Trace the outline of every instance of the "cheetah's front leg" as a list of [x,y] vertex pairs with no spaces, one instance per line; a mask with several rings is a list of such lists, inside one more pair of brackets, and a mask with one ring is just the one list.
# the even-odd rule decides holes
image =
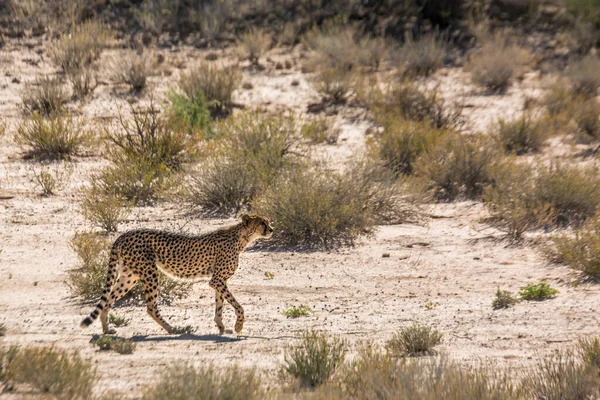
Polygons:
[[237,333],[241,332],[245,320],[244,311],[242,307],[235,299],[227,287],[226,282],[223,278],[217,276],[213,276],[209,283],[209,286],[216,290],[216,299],[215,322],[219,328],[220,334],[223,334],[225,329],[222,320],[223,299],[225,299],[234,307],[236,314],[236,319],[235,330]]

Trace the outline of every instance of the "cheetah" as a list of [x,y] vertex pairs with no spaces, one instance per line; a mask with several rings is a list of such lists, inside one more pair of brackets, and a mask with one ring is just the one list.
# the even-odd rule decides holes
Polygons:
[[143,284],[148,314],[171,335],[176,330],[162,318],[157,307],[158,295],[158,270],[172,277],[185,280],[195,280],[201,277],[211,277],[208,285],[216,291],[216,307],[214,320],[221,335],[226,331],[221,317],[225,299],[235,308],[236,317],[235,332],[241,332],[245,319],[243,308],[235,299],[227,286],[227,280],[232,277],[238,267],[239,255],[254,240],[262,238],[270,238],[273,232],[270,221],[266,216],[244,215],[240,223],[198,236],[191,236],[147,229],[128,231],[117,238],[112,247],[104,292],[94,310],[81,323],[82,329],[90,326],[99,314],[104,334],[111,334],[116,332],[108,327],[108,313],[114,303],[128,293],[139,280]]

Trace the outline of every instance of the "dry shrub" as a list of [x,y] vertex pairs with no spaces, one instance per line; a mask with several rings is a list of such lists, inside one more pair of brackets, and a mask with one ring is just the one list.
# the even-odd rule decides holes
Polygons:
[[476,199],[481,198],[485,187],[493,181],[493,170],[501,158],[493,140],[481,136],[450,135],[432,150],[419,158],[415,164],[414,170],[416,175],[424,180],[426,185],[433,193],[438,200],[451,201],[459,198]]
[[535,368],[529,371],[523,380],[521,390],[527,398],[555,400],[597,398],[600,394],[598,387],[598,382],[597,371],[576,359],[571,353],[557,353],[551,357],[541,360]]
[[439,37],[433,34],[429,34],[421,37],[419,40],[415,40],[408,36],[404,44],[398,49],[396,57],[398,62],[402,64],[404,71],[410,75],[420,75],[427,76],[434,72],[443,65],[444,58],[446,53],[446,45],[444,37]]
[[39,113],[46,117],[52,114],[59,114],[63,111],[65,103],[68,101],[68,96],[65,91],[62,82],[57,78],[53,78],[46,76],[36,78],[33,85],[27,86],[22,96],[22,101],[27,112],[32,113]]
[[573,235],[559,235],[552,238],[552,246],[545,249],[545,253],[552,261],[561,263],[567,265],[576,271],[582,274],[584,278],[594,280],[600,280],[600,220],[596,218],[587,223],[581,230],[576,230]]
[[303,165],[280,173],[273,185],[262,191],[252,205],[259,214],[267,215],[277,222],[277,228],[269,244],[274,246],[287,245],[309,248],[330,248],[353,243],[360,236],[372,233],[377,223],[405,221],[413,216],[414,209],[410,204],[410,200],[401,193],[402,188],[386,168],[363,161],[356,161],[347,166],[343,172],[332,171],[319,164]]
[[209,108],[213,117],[227,115],[231,109],[232,105],[232,95],[239,85],[241,81],[241,74],[238,68],[233,66],[221,68],[211,64],[204,63],[190,69],[187,73],[183,73],[180,78],[178,84],[181,91],[190,99],[196,99],[202,92],[209,104]]
[[83,68],[76,70],[74,70],[67,74],[67,79],[71,82],[73,94],[76,98],[82,99],[86,97],[92,93],[98,85],[97,74],[94,66],[87,68]]
[[328,67],[324,67],[319,69],[311,81],[315,89],[322,97],[323,102],[337,104],[341,104],[345,103],[352,90],[355,79],[355,74],[350,70],[342,68]]
[[50,57],[55,64],[62,69],[65,73],[69,74],[73,71],[77,71],[87,67],[88,68],[98,59],[102,50],[108,46],[112,37],[111,31],[101,22],[92,20],[79,25],[74,26],[70,33],[64,35],[50,47]]
[[600,106],[594,98],[580,102],[575,112],[575,120],[578,128],[579,138],[582,142],[587,142],[598,141],[600,138]]
[[[105,288],[111,245],[106,238],[96,233],[89,232],[75,233],[70,245],[79,258],[77,266],[68,271],[67,283],[72,295],[86,301],[97,300],[102,295]],[[185,298],[191,291],[192,283],[176,281],[159,272],[159,281],[160,301],[168,304],[175,300]],[[136,302],[144,302],[144,291],[142,286],[139,282],[123,299],[132,299]]]
[[33,35],[41,35],[50,22],[50,17],[44,4],[45,0],[10,0],[6,6],[9,14],[15,27],[19,27],[21,31],[27,30],[31,30]]
[[434,328],[416,323],[413,323],[412,325],[402,329],[395,333],[391,339],[386,343],[386,347],[389,352],[396,357],[407,356],[420,356],[434,353],[434,348],[442,342],[443,335]]
[[496,126],[492,127],[492,135],[504,150],[505,152],[520,155],[529,152],[538,152],[542,146],[547,137],[546,127],[538,120],[528,114],[524,114],[518,118],[508,121],[499,117],[497,121]]
[[71,352],[50,347],[13,347],[6,350],[0,348],[0,378],[14,389],[14,384],[23,384],[31,387],[36,391],[44,395],[48,395],[61,399],[70,400],[87,399],[91,398],[93,385],[96,380],[96,372],[90,361],[85,360],[75,351]]
[[57,159],[60,158],[67,158],[76,154],[90,139],[90,134],[86,130],[82,122],[74,119],[73,117],[64,115],[53,115],[46,119],[39,114],[35,113],[23,121],[18,128],[15,137],[15,141],[19,144],[24,145],[29,147],[28,157]]
[[113,81],[120,84],[127,84],[130,88],[132,92],[141,92],[146,86],[148,77],[151,73],[151,59],[147,52],[141,54],[131,51],[126,54],[120,54],[113,62],[111,68]]
[[550,116],[554,117],[558,116],[567,111],[569,115],[573,115],[573,100],[574,98],[573,93],[569,87],[562,80],[558,80],[551,85],[548,91],[541,101]]
[[274,178],[294,160],[290,153],[293,148],[297,146],[299,138],[297,120],[292,116],[287,116],[250,111],[237,114],[222,122],[216,129],[222,138],[219,147],[210,158],[204,161],[197,172],[191,178],[186,200],[192,207],[200,207],[204,212],[222,214],[235,213],[248,205],[261,190],[270,185]]
[[596,337],[591,338],[583,338],[578,341],[576,346],[577,352],[579,356],[585,365],[590,367],[596,370],[600,370],[600,339]]
[[498,287],[495,298],[492,302],[492,308],[495,310],[502,309],[506,309],[517,304],[520,300],[512,295],[510,291],[502,290]]
[[[91,185],[83,190],[80,205],[82,214],[86,220],[102,229],[108,233],[117,231],[118,225],[128,217],[131,211],[130,204],[124,196],[102,189],[101,180],[97,180],[98,177],[93,177]],[[100,179],[107,178],[106,174],[99,176]]]
[[300,134],[312,144],[326,143],[331,145],[336,144],[340,133],[340,129],[332,126],[327,117],[324,116],[313,119],[302,124],[300,131]]
[[43,196],[55,195],[56,191],[64,188],[68,181],[72,173],[72,167],[66,163],[60,166],[55,164],[53,169],[48,165],[44,165],[38,170],[32,168],[33,180],[37,183],[41,190]]
[[519,73],[521,68],[529,62],[529,55],[525,50],[515,45],[509,43],[502,36],[498,35],[488,42],[484,44],[482,48],[470,56],[467,67],[471,74],[471,78],[475,84],[483,87],[491,92],[504,93],[511,84],[515,74]]
[[430,90],[423,90],[414,84],[407,82],[393,83],[386,93],[375,93],[371,95],[370,107],[373,111],[375,115],[375,119],[383,126],[388,119],[403,119],[426,123],[435,128],[460,129],[464,122],[461,107],[450,104],[440,97],[436,89]]
[[186,400],[190,399],[219,400],[223,399],[234,400],[261,400],[266,398],[266,393],[263,387],[260,376],[255,369],[242,369],[236,366],[231,366],[223,370],[219,371],[212,366],[206,366],[198,369],[188,365],[177,365],[169,368],[161,375],[156,384],[149,386],[145,389],[143,398],[149,400]]
[[281,370],[282,375],[291,377],[297,379],[301,385],[309,387],[315,387],[321,385],[330,379],[335,372],[343,365],[347,349],[347,343],[342,339],[336,337],[331,338],[326,334],[322,332],[311,330],[313,331],[304,331],[301,335],[299,343],[290,345],[285,348],[284,359],[284,364]]
[[420,156],[430,151],[439,143],[441,139],[449,134],[447,130],[431,128],[428,124],[424,123],[408,121],[398,118],[389,117],[385,119],[382,132],[374,137],[369,144],[371,152],[378,158],[382,160],[383,164],[397,175],[401,174],[408,175],[413,173],[415,163]]
[[252,27],[238,38],[237,45],[240,58],[249,60],[255,66],[259,65],[259,58],[270,49],[272,40],[271,36],[263,30],[258,28]]
[[568,80],[569,80],[571,89],[575,94],[579,94],[588,97],[594,97],[596,94],[600,85],[600,60],[595,56],[589,55],[576,62],[569,65],[566,72]]

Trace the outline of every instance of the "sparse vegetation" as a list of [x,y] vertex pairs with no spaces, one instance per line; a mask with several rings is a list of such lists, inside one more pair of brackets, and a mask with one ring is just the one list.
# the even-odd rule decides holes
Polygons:
[[536,152],[540,150],[547,136],[543,125],[530,115],[525,114],[516,119],[509,121],[500,118],[497,122],[496,126],[492,128],[493,136],[507,153],[513,153],[519,155],[529,152]]
[[386,347],[389,352],[395,356],[420,356],[434,353],[434,348],[442,342],[443,335],[437,330],[431,327],[422,325],[414,322],[413,324],[394,333],[393,337],[386,343]]
[[397,57],[399,62],[402,63],[406,71],[410,75],[422,75],[427,76],[434,72],[443,65],[444,58],[446,53],[446,44],[443,37],[439,37],[433,34],[423,36],[417,40],[412,39],[409,34],[406,41],[398,51]]
[[540,301],[552,298],[560,292],[550,286],[545,279],[541,279],[539,283],[530,283],[525,286],[520,288],[519,294],[523,300],[531,300]]
[[323,67],[318,70],[313,78],[312,83],[318,93],[321,95],[324,102],[335,104],[341,104],[345,103],[352,90],[354,82],[355,76],[353,71],[337,67]]
[[197,327],[195,327],[191,325],[185,325],[187,326],[175,327],[174,326],[173,333],[173,334],[184,335],[190,335],[194,334],[197,330]]
[[591,142],[600,140],[600,106],[594,98],[580,102],[575,112],[575,119],[579,132],[579,139],[583,142]]
[[100,351],[113,351],[119,354],[131,354],[135,351],[136,343],[130,340],[116,337],[106,336],[103,335],[92,341],[92,345],[93,344],[98,347]]
[[68,100],[68,96],[60,79],[47,76],[37,78],[32,85],[27,86],[22,96],[22,100],[26,111],[30,113],[38,113],[46,117],[55,114],[60,114],[64,109],[64,105]]
[[570,64],[566,71],[568,79],[570,83],[571,89],[575,94],[580,94],[587,97],[594,97],[596,94],[600,85],[600,60],[595,56],[589,55],[576,62]]
[[300,134],[312,144],[326,143],[332,145],[337,143],[340,132],[338,128],[331,126],[331,124],[327,117],[318,117],[302,124],[300,131]]
[[13,347],[6,350],[0,348],[0,377],[10,388],[17,384],[26,384],[33,388],[40,393],[67,400],[82,400],[91,398],[93,385],[96,379],[96,373],[91,363],[83,358],[76,352],[70,352],[50,347]]
[[125,84],[129,86],[132,92],[141,92],[146,86],[147,80],[151,72],[151,61],[150,56],[146,53],[141,53],[141,54],[131,51],[124,55],[120,54],[113,62],[111,67],[112,73],[112,78],[116,83]]
[[347,343],[343,340],[335,337],[330,339],[324,332],[314,331],[306,331],[302,333],[298,344],[286,346],[284,357],[284,364],[281,370],[282,374],[297,379],[303,386],[314,387],[318,386],[324,383],[343,365],[347,349]]
[[143,398],[150,400],[186,400],[190,399],[217,400],[225,399],[232,400],[261,400],[265,398],[265,391],[260,376],[255,369],[242,369],[236,366],[231,366],[219,372],[213,365],[196,368],[190,365],[178,365],[169,368],[162,374],[158,382],[152,386],[148,386],[144,392]]
[[283,311],[282,314],[288,318],[296,318],[308,316],[312,313],[314,312],[311,308],[303,304],[302,303],[299,307],[293,306]]
[[43,166],[38,170],[32,168],[33,177],[34,181],[39,185],[43,196],[47,196],[54,195],[57,190],[61,190],[66,184],[72,173],[72,169],[70,165],[63,164],[62,167],[55,165],[53,169],[48,166]]
[[509,308],[513,306],[519,302],[519,299],[515,297],[508,291],[502,290],[498,287],[495,298],[492,302],[492,308],[496,310]]
[[126,326],[130,324],[131,320],[130,318],[122,317],[117,316],[113,314],[109,314],[109,324],[111,324],[115,326],[116,327],[121,327]]
[[584,365],[590,367],[596,371],[600,370],[600,339],[596,337],[591,337],[587,338],[583,338],[578,341],[576,347],[577,352],[582,361]]
[[238,49],[241,58],[249,60],[255,66],[259,65],[260,57],[270,49],[272,40],[271,36],[261,29],[255,28],[251,28],[241,35],[237,41]]
[[54,115],[47,119],[36,113],[21,123],[17,130],[15,137],[15,141],[19,144],[24,145],[29,147],[28,157],[42,159],[48,158],[53,159],[64,159],[74,155],[88,142],[90,137],[83,124],[70,116]]
[[[82,214],[87,221],[109,233],[117,231],[118,225],[128,217],[131,211],[130,202],[123,196],[103,190],[96,176],[89,187],[83,189],[80,204]],[[106,175],[101,175],[100,179],[106,179]]]

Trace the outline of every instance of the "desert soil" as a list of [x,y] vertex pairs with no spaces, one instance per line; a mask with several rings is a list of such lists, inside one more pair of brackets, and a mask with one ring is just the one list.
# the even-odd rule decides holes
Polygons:
[[[94,307],[72,298],[66,283],[67,271],[78,263],[69,243],[75,232],[92,229],[78,212],[78,189],[88,181],[91,174],[105,163],[95,148],[87,156],[75,158],[69,184],[55,196],[41,197],[31,175],[36,163],[22,159],[23,151],[11,138],[22,115],[21,92],[38,75],[55,72],[44,53],[46,42],[21,40],[8,43],[0,55],[0,115],[9,130],[0,141],[0,320],[9,329],[3,343],[49,344],[68,349],[77,349],[94,361],[100,376],[98,391],[134,397],[167,365],[182,363],[228,365],[234,364],[274,372],[283,360],[283,351],[302,330],[314,328],[345,337],[353,347],[363,340],[384,343],[395,331],[416,321],[435,327],[445,334],[441,351],[469,366],[483,361],[505,365],[517,370],[526,368],[541,356],[572,345],[582,336],[599,333],[600,286],[589,284],[572,285],[574,277],[567,267],[548,264],[530,238],[523,245],[512,245],[503,239],[503,234],[481,222],[487,213],[479,202],[428,205],[423,223],[381,226],[373,237],[361,239],[354,247],[328,252],[265,251],[251,248],[241,256],[239,271],[230,281],[230,288],[247,313],[243,335],[218,335],[213,322],[214,294],[205,281],[197,282],[190,297],[162,307],[162,314],[173,324],[197,326],[195,335],[168,335],[147,315],[143,306],[118,307],[114,312],[132,319],[131,325],[118,329],[118,336],[134,339],[138,347],[131,356],[99,351],[89,343],[101,330],[99,322],[82,331],[78,324]],[[300,72],[300,54],[279,48],[271,53],[263,71],[245,70],[243,81],[252,83],[253,89],[239,89],[235,101],[247,107],[263,106],[276,110],[291,109],[300,114],[305,113],[307,105],[318,100],[318,95],[312,90],[307,75]],[[483,96],[469,83],[467,75],[459,68],[440,70],[433,79],[446,99],[463,103],[470,131],[482,130],[498,116],[510,117],[521,111],[525,97],[539,97],[543,86],[537,74],[528,74],[503,96]],[[192,218],[176,206],[138,207],[120,231],[141,227],[203,232],[235,222],[231,220]],[[334,163],[341,163],[353,154],[364,151],[367,131],[372,125],[362,111],[346,107],[333,116],[342,132],[337,145],[319,145],[319,150]],[[71,107],[90,121],[114,118],[129,97],[127,90],[103,78],[91,101]],[[508,310],[492,311],[491,302],[498,287],[516,293],[521,286],[545,278],[561,292],[555,299],[542,302],[523,302]],[[151,79],[152,90],[159,95],[175,84],[177,73],[204,58],[206,52],[190,48],[160,50],[174,66]],[[306,318],[288,319],[281,312],[292,305],[308,304],[315,312]],[[295,64],[291,70],[276,70],[275,62],[289,59]],[[228,307],[224,315],[229,328],[233,326],[234,314]],[[112,50],[104,54],[107,63],[122,50]],[[274,273],[274,279],[266,279],[265,272]],[[219,52],[219,60],[227,59],[227,54]]]

